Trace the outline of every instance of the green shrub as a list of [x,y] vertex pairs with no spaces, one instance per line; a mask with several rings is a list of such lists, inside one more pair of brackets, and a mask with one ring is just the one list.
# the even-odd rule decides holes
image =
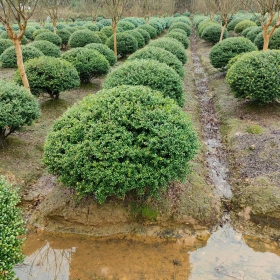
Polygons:
[[189,12],[185,12],[181,15],[189,17],[191,16],[191,13]]
[[[42,93],[47,93],[53,98],[58,98],[60,92],[80,86],[80,81],[78,73],[74,66],[69,62],[59,58],[43,56],[28,61],[24,64],[27,76],[32,94],[36,95],[40,95]],[[23,84],[22,83],[18,69],[15,73],[14,78],[15,82],[19,84]]]
[[36,36],[34,40],[35,41],[40,41],[38,40],[42,41],[43,40],[48,41],[60,47],[62,43],[62,39],[56,34],[46,32]]
[[244,20],[240,22],[235,26],[234,31],[235,33],[239,34],[248,27],[255,26],[257,26],[255,22],[248,20]]
[[[22,37],[21,44],[23,45],[27,45],[29,41],[28,40],[26,36],[25,35]],[[2,34],[1,32],[0,38],[3,39],[8,39],[9,40],[10,39],[7,33],[8,32],[3,32]]]
[[[0,61],[2,65],[3,68],[17,68],[17,60],[15,48],[13,45],[12,47],[10,47],[3,52],[0,57]],[[22,50],[23,60],[25,62],[31,59],[38,57],[43,56],[43,53],[41,51],[34,47],[28,45],[26,46],[22,46]]]
[[172,23],[169,29],[169,31],[173,30],[174,29],[180,29],[184,30],[187,34],[187,36],[190,36],[191,32],[191,28],[189,27],[190,26],[182,22],[181,23],[179,22],[177,23]]
[[244,99],[248,98],[261,103],[268,103],[280,98],[280,84],[279,73],[280,55],[279,51],[269,50],[265,52],[260,52],[258,51],[245,54],[238,59],[231,67],[228,71],[226,79],[235,97]]
[[190,26],[191,24],[191,22],[189,18],[182,16],[180,17],[174,18],[172,19],[172,23],[170,24],[180,23],[182,22]]
[[204,20],[206,21],[201,22],[198,27],[198,33],[199,37],[202,37],[202,34],[206,27],[216,25],[214,26],[220,25],[217,22],[208,20]]
[[176,29],[171,29],[173,30],[169,31],[169,33],[172,32],[176,32],[182,34],[182,35],[187,36],[187,34],[183,29],[175,28]]
[[100,31],[98,32],[94,32],[100,39],[103,45],[104,44],[105,44],[108,39],[108,38],[105,34]]
[[108,197],[113,195],[122,198],[128,193],[132,191],[138,195],[157,196],[165,189],[167,184],[173,180],[183,180],[189,171],[189,162],[194,156],[198,147],[197,137],[187,116],[171,99],[162,97],[161,93],[152,90],[147,87],[139,86],[123,86],[107,90],[103,90],[95,95],[90,95],[71,108],[59,119],[55,123],[46,140],[43,160],[51,173],[59,176],[60,181],[70,188],[74,189],[79,196],[94,195],[100,204]]
[[112,19],[103,19],[99,21],[99,24],[102,24],[105,28],[107,26],[111,26],[112,24]]
[[246,38],[248,33],[256,28],[258,26],[252,26],[248,27],[242,31],[241,35]]
[[31,46],[36,48],[41,51],[44,55],[54,57],[60,57],[61,55],[60,49],[55,45],[52,43],[48,41],[38,40],[39,41],[35,40],[31,45]]
[[172,53],[173,54],[184,64],[187,62],[187,56],[185,51],[181,43],[180,43],[176,40],[172,38],[163,37],[165,38],[161,38],[150,43],[149,46],[157,47],[162,48]]
[[122,20],[118,22],[117,27],[118,27],[124,30],[124,31],[133,30],[135,27],[135,25],[128,21]]
[[[77,27],[69,27],[65,29],[72,34],[76,31],[81,30]],[[68,42],[67,41],[67,43],[68,43]]]
[[262,132],[263,132],[261,127],[257,125],[250,125],[246,127],[246,132],[250,134],[262,134]]
[[77,71],[82,82],[89,82],[94,77],[100,76],[108,73],[109,71],[110,65],[107,59],[102,54],[95,50],[87,48],[75,48],[66,52],[62,55],[62,59],[64,59],[74,65]]
[[148,44],[150,41],[151,37],[149,33],[149,32],[146,31],[146,30],[139,28],[135,29],[137,31],[142,35],[145,41],[145,44]]
[[51,31],[47,29],[37,29],[33,32],[32,36],[34,40],[36,37],[37,36],[44,33],[51,33]]
[[262,27],[260,27],[254,26],[256,27],[252,27],[252,29],[247,33],[246,38],[250,40],[250,41],[254,43],[255,39],[258,34],[262,33]]
[[229,61],[226,67],[227,67],[227,70],[231,68],[232,65],[236,62],[237,62],[237,60],[241,57],[247,53],[242,53],[238,55],[237,55],[229,60]]
[[72,34],[71,35],[69,39],[68,44],[71,48],[82,47],[83,47],[88,44],[93,43],[102,43],[102,42],[98,35],[91,31],[87,29],[83,30],[80,30],[76,31]]
[[274,32],[270,39],[269,44],[269,49],[273,49],[278,50],[280,49],[280,30],[278,27]]
[[61,30],[57,30],[57,33],[56,34],[60,37],[62,41],[62,45],[64,45],[66,47],[68,43],[69,39],[71,35],[71,33],[67,30],[69,29],[63,29]]
[[[125,32],[121,32],[123,33],[117,33],[117,49],[118,55],[125,56],[134,52],[138,49],[138,43],[136,39],[131,35]],[[114,40],[112,35],[106,42],[106,44],[110,49],[114,50]]]
[[183,45],[186,50],[189,46],[189,42],[188,38],[184,35],[183,35],[180,33],[173,31],[170,32],[164,37],[173,38],[175,39]]
[[6,39],[0,39],[0,55],[8,48],[12,46],[13,46],[13,44],[12,40]]
[[143,29],[148,32],[152,40],[153,39],[157,37],[157,30],[153,27],[150,25],[142,25],[139,27],[139,29]]
[[33,33],[36,29],[36,28],[31,26],[27,26],[25,33],[25,37],[26,35],[27,39],[32,40],[35,39],[33,37]]
[[172,68],[168,66],[164,63],[161,63],[155,60],[146,60],[142,59],[140,60],[135,60],[129,61],[120,66],[115,70],[111,73],[107,77],[103,84],[103,88],[110,88],[121,85],[141,85],[148,86],[153,89],[162,92],[164,96],[169,97],[177,101],[180,106],[183,106],[183,88],[181,80],[179,75]]
[[100,30],[98,26],[96,24],[90,23],[88,23],[83,26],[85,27],[91,31],[99,31]]
[[155,28],[155,29],[157,33],[157,35],[159,35],[163,32],[163,28],[161,24],[156,20],[151,20],[149,25]]
[[128,58],[128,62],[129,61],[137,59],[141,59],[156,60],[162,63],[164,63],[175,70],[179,75],[179,76],[183,78],[184,76],[184,71],[182,62],[174,55],[172,53],[161,48],[148,46],[138,51],[137,51]]
[[219,43],[218,43],[211,49],[210,54],[210,61],[213,67],[218,68],[225,68],[228,63],[230,59],[241,53],[249,52],[257,50],[256,46],[249,40],[245,38],[241,37],[234,37],[223,40]]
[[106,26],[102,28],[100,32],[101,32],[107,36],[108,37],[112,36],[113,35],[113,31],[112,26]]
[[140,32],[139,32],[136,30],[130,30],[125,32],[131,35],[136,39],[138,44],[138,48],[143,48],[145,45],[145,41],[143,37]]
[[[37,119],[40,115],[40,108],[38,103],[34,96],[31,95],[25,88],[4,80],[0,80],[0,144],[9,135],[21,127],[25,125],[30,125],[33,120]],[[1,237],[1,229],[0,231],[0,239]],[[0,202],[1,200],[1,193],[0,195]],[[1,222],[0,223],[0,230],[1,228]]]
[[16,205],[20,203],[20,198],[15,188],[6,182],[5,178],[2,175],[0,178],[0,245],[0,279],[7,280],[11,279],[15,279],[15,274],[13,270],[15,265],[24,260],[24,255],[20,252],[24,242],[25,241],[17,236],[25,234],[25,229],[21,211]]
[[175,17],[180,17],[181,16],[180,13],[176,13],[172,16]]
[[263,49],[264,41],[263,34],[262,32],[258,34],[255,38],[254,43],[257,47],[260,51],[261,50]]
[[193,17],[193,23],[196,28],[198,28],[199,24],[204,21],[207,20],[211,19],[208,17],[210,16],[196,15]]
[[[203,32],[201,38],[207,41],[215,44],[215,43],[219,42],[221,34],[221,26],[217,25],[213,25],[206,27]],[[228,32],[226,29],[223,35],[223,39],[227,38],[228,36]]]
[[92,43],[87,45],[86,44],[85,48],[92,49],[97,51],[103,55],[105,56],[105,57],[108,61],[111,66],[115,65],[117,61],[116,57],[113,51],[108,47],[106,45],[94,43]]
[[239,22],[244,21],[245,18],[243,17],[240,17],[236,18],[230,21],[228,25],[227,26],[228,31],[234,31],[235,27]]

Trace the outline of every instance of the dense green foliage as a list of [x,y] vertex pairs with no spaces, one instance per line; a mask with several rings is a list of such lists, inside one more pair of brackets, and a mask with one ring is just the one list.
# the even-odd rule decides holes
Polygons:
[[280,49],[280,30],[278,27],[274,32],[270,39],[269,44],[269,49],[273,49],[278,50]]
[[167,64],[168,66],[172,68],[183,78],[184,76],[184,71],[182,62],[174,55],[170,52],[158,47],[147,46],[147,47],[137,51],[128,58],[128,61],[138,59],[150,59],[159,61],[159,62]]
[[181,43],[179,43],[176,39],[164,37],[165,38],[161,38],[150,43],[149,46],[152,46],[162,48],[170,52],[176,56],[183,64],[185,64],[187,60],[187,56],[185,51],[184,48]]
[[74,65],[77,71],[82,82],[88,83],[94,77],[100,76],[108,73],[109,71],[110,65],[107,59],[102,54],[95,50],[88,48],[76,48],[69,50],[63,54],[62,53],[62,58]]
[[33,32],[32,36],[34,40],[38,35],[45,33],[51,33],[51,31],[47,29],[37,29]]
[[263,34],[261,31],[255,38],[254,43],[260,51],[261,50],[263,49],[264,41]]
[[187,36],[187,34],[183,29],[175,28],[176,29],[172,29],[171,32],[175,32],[180,33],[185,36]]
[[99,29],[98,25],[92,23],[88,23],[83,26],[92,31],[99,31]]
[[[29,42],[26,36],[25,35],[22,37],[21,44],[23,45],[27,45]],[[3,32],[2,34],[1,32],[0,38],[3,39],[10,39],[10,38],[7,33],[8,32]]]
[[234,37],[223,40],[223,41],[218,43],[211,49],[210,54],[210,61],[212,65],[216,68],[225,68],[228,63],[230,59],[241,53],[249,52],[258,50],[257,49],[257,47],[248,39],[241,37]]
[[62,43],[62,40],[58,35],[51,32],[46,32],[41,34],[40,34],[35,37],[34,41],[43,40],[48,41],[60,47]]
[[[8,81],[0,80],[0,142],[7,136],[11,133],[17,130],[21,127],[25,125],[31,125],[32,121],[36,119],[40,116],[40,112],[39,105],[36,99],[23,87],[17,85]],[[1,228],[1,222],[0,224],[0,230]],[[0,235],[1,237],[1,230]],[[0,270],[1,272],[1,265]],[[1,198],[1,192],[0,195]]]
[[13,44],[12,40],[6,39],[0,39],[0,55],[8,48],[12,46],[13,46]]
[[71,35],[71,33],[66,29],[60,29],[62,30],[57,30],[57,33],[56,34],[60,37],[62,41],[62,45],[67,46],[69,39]]
[[124,30],[125,31],[129,30],[133,30],[135,27],[135,25],[130,22],[125,20],[122,20],[118,22],[117,27],[118,27]]
[[217,22],[208,20],[204,20],[206,21],[203,21],[199,24],[198,29],[198,33],[199,37],[201,37],[203,32],[206,27],[213,25],[220,25]]
[[91,31],[87,29],[83,29],[85,30],[80,30],[76,31],[72,34],[71,35],[69,39],[68,44],[71,48],[82,47],[83,47],[88,44],[93,43],[102,43],[102,42],[98,35]]
[[169,29],[169,31],[173,30],[174,29],[180,29],[184,30],[187,34],[187,36],[190,36],[191,32],[191,29],[189,25],[185,23],[181,22],[175,22],[177,23],[172,23]]
[[31,45],[31,46],[36,48],[41,51],[44,55],[49,56],[56,57],[60,57],[61,55],[60,49],[57,46],[50,42],[49,41],[39,40],[37,41],[36,39]]
[[180,42],[184,47],[186,50],[189,46],[189,42],[188,38],[184,35],[180,33],[175,31],[172,31],[168,33],[165,37],[173,38]]
[[107,26],[103,27],[100,31],[108,37],[112,36],[113,35],[113,31],[112,26]]
[[0,245],[0,279],[6,280],[10,280],[14,279],[15,274],[13,270],[14,266],[25,259],[21,252],[21,248],[24,242],[24,241],[17,236],[25,234],[24,222],[22,216],[21,210],[16,206],[20,202],[20,198],[15,188],[9,184],[7,182],[4,177],[0,176]]
[[138,44],[138,48],[143,48],[145,45],[145,41],[142,35],[141,34],[141,33],[134,29],[135,30],[130,30],[125,32],[131,35],[136,39]]
[[246,38],[250,40],[250,41],[254,43],[255,39],[258,34],[262,33],[262,27],[254,26],[256,27],[252,27],[252,29],[247,33]]
[[105,44],[108,39],[108,38],[105,34],[100,31],[98,32],[94,32],[100,39],[103,45],[104,44]]
[[[16,68],[17,66],[17,60],[15,48],[13,45],[12,47],[10,47],[3,52],[0,57],[0,61],[1,63],[3,68]],[[23,60],[24,62],[36,57],[43,56],[43,54],[41,51],[34,47],[28,45],[26,46],[22,46],[22,50]]]
[[108,61],[111,66],[115,65],[117,61],[116,57],[114,53],[110,48],[103,44],[97,43],[86,44],[85,48],[87,48],[91,49],[96,50],[100,53],[105,56],[105,57]]
[[237,24],[245,19],[244,17],[239,17],[237,18],[236,18],[230,21],[230,22],[227,26],[228,31],[234,31],[235,27]]
[[[69,62],[59,58],[49,57],[44,56],[27,61],[24,65],[32,94],[37,95],[43,93],[47,93],[53,98],[59,98],[59,93],[65,90],[74,88],[80,86],[80,81],[78,73],[74,66]],[[15,83],[22,84],[21,78],[18,69],[15,73],[14,77]]]
[[153,89],[162,92],[165,97],[169,97],[173,99],[182,107],[184,103],[183,96],[183,87],[180,76],[170,67],[166,63],[161,63],[155,60],[135,59],[136,60],[129,61],[120,66],[108,75],[107,79],[104,81],[103,86],[105,88],[112,88],[116,86],[123,85],[141,85],[148,86]]
[[138,27],[145,30],[149,33],[149,34],[152,40],[153,39],[157,37],[157,30],[153,27],[150,25],[142,25]]
[[148,44],[150,41],[151,37],[148,31],[145,30],[141,28],[134,29],[137,31],[142,35],[145,41],[145,44]]
[[255,28],[258,26],[251,26],[249,27],[248,27],[242,31],[241,35],[244,37],[247,37],[247,34]]
[[243,55],[232,65],[228,71],[226,79],[234,95],[238,98],[249,99],[263,103],[268,103],[280,98],[280,84],[279,73],[280,55],[279,51],[268,50],[264,52],[259,52],[259,51],[248,53]]
[[172,20],[171,24],[174,24],[179,22],[180,23],[182,22],[186,24],[191,25],[191,23],[190,19],[184,16],[180,16],[182,17],[172,18]]
[[164,28],[163,27],[161,23],[159,22],[157,21],[159,20],[150,20],[150,21],[149,25],[155,28],[155,29],[157,33],[157,35],[160,35],[163,31]]
[[68,110],[60,119],[56,121],[45,143],[44,163],[48,166],[49,171],[54,174],[59,175],[59,179],[67,186],[76,190],[77,195],[84,196],[93,194],[100,203],[104,202],[106,198],[113,195],[122,198],[131,191],[138,195],[156,196],[165,190],[167,184],[172,180],[184,179],[189,170],[188,162],[193,158],[198,147],[197,137],[187,116],[171,99],[162,97],[161,93],[152,90],[147,87],[139,86],[121,86],[108,90],[103,90],[95,95],[90,95]]
[[243,30],[244,30],[248,27],[257,26],[256,23],[250,20],[244,20],[240,22],[235,26],[234,31],[235,32],[239,34],[243,32]]
[[[207,27],[206,27],[203,32],[201,38],[207,41],[215,44],[215,43],[219,42],[221,34],[222,31],[221,26],[217,25],[211,25]],[[227,38],[228,37],[228,33],[227,29],[226,29],[223,35],[223,39]]]
[[[136,39],[131,35],[126,32],[121,32],[123,33],[117,33],[116,38],[117,36],[117,49],[118,55],[125,56],[134,52],[138,49],[138,43]],[[110,49],[114,50],[114,39],[112,35],[106,42],[106,44]]]

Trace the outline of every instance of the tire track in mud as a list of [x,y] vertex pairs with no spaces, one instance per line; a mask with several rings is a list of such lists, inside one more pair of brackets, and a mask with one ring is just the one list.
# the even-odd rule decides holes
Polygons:
[[193,75],[195,82],[196,90],[196,94],[198,98],[200,107],[200,119],[202,126],[204,142],[206,146],[206,152],[205,157],[209,171],[209,176],[214,188],[214,194],[224,199],[230,199],[232,195],[231,187],[227,181],[228,175],[227,163],[226,158],[226,154],[222,144],[222,138],[219,132],[219,122],[216,116],[214,104],[213,95],[209,89],[209,81],[206,73],[201,63],[200,57],[197,52],[197,34],[194,30],[191,39],[191,51],[194,68]]

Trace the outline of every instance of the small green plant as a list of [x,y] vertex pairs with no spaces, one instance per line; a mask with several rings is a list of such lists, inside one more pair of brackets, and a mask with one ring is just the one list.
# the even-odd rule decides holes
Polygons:
[[[205,40],[214,44],[218,42],[219,42],[221,34],[222,31],[221,26],[217,25],[211,25],[207,27],[206,27],[203,32],[201,36],[201,38]],[[223,35],[223,39],[227,38],[228,37],[228,33],[227,29],[226,29]]]
[[88,44],[84,47],[87,48],[92,49],[97,51],[103,55],[105,56],[105,57],[108,61],[111,66],[115,65],[117,61],[116,57],[114,53],[110,48],[103,44],[97,43],[90,43],[92,44]]
[[151,38],[150,34],[146,30],[139,28],[135,29],[137,31],[142,35],[145,41],[145,44],[148,44],[150,42]]
[[125,20],[122,20],[118,22],[117,27],[118,27],[125,31],[132,30],[136,27],[135,26],[134,24],[130,22]]
[[13,44],[12,40],[6,39],[0,39],[0,56],[7,48],[8,50],[8,48],[13,46]]
[[22,216],[21,210],[16,206],[20,202],[20,198],[18,194],[16,189],[9,184],[7,182],[3,176],[0,176],[0,245],[0,279],[7,280],[11,280],[15,278],[15,274],[13,270],[15,265],[23,261],[24,260],[24,256],[21,251],[24,241],[24,240],[19,238],[20,235],[24,235],[26,233]]
[[34,41],[43,40],[48,41],[54,44],[59,47],[61,46],[62,42],[62,40],[58,35],[51,32],[46,32],[36,36],[34,40]]
[[247,133],[252,134],[262,134],[262,128],[260,126],[256,125],[249,125],[251,126],[247,126],[246,131]]
[[157,31],[153,26],[149,25],[142,25],[138,27],[138,28],[146,30],[149,34],[152,40],[153,39],[157,37]]
[[56,34],[61,38],[62,42],[62,46],[65,48],[67,46],[69,39],[71,35],[72,34],[68,31],[66,30],[68,29],[60,29],[62,30],[57,30],[57,33]]
[[178,32],[172,31],[168,33],[165,37],[171,38],[175,39],[183,45],[186,50],[189,46],[189,42],[188,38],[184,35]]
[[136,30],[130,30],[125,32],[131,35],[136,39],[138,44],[138,48],[143,48],[145,45],[145,41],[143,37],[140,32],[139,32]]
[[71,48],[82,47],[83,47],[88,44],[93,43],[102,43],[102,42],[98,35],[91,31],[87,29],[82,29],[84,30],[80,30],[76,31],[72,34],[71,35],[69,39],[68,44]]
[[169,30],[170,31],[172,31],[174,29],[180,29],[184,30],[187,34],[187,36],[190,36],[191,32],[191,29],[189,25],[185,23],[181,22],[175,22],[175,23],[173,22],[170,27]]
[[243,32],[243,30],[244,30],[248,27],[257,26],[256,23],[250,20],[244,20],[240,22],[235,26],[234,31],[234,32],[239,34]]
[[35,40],[31,45],[31,46],[36,48],[42,52],[45,56],[58,57],[62,56],[61,55],[60,49],[55,45],[52,43],[51,42],[42,40],[43,41],[37,40],[39,41]]

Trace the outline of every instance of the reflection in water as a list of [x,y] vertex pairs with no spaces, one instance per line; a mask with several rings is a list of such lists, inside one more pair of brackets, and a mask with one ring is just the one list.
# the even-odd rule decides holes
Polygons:
[[247,280],[280,280],[280,257],[275,254],[267,252],[264,253],[256,252],[246,244],[241,234],[237,233],[229,226],[225,226],[214,233],[212,235],[209,239],[206,246],[190,253],[190,262],[192,265],[192,271],[190,280],[196,280],[205,279],[210,280],[215,279],[230,280],[234,279]]

